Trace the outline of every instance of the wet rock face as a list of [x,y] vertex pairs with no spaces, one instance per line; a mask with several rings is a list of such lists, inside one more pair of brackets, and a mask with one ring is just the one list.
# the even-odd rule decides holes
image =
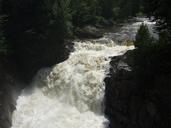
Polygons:
[[[110,128],[161,128],[166,127],[164,128],[169,128],[169,117],[170,109],[167,107],[171,107],[170,103],[171,99],[171,95],[169,95],[168,91],[169,87],[162,87],[160,76],[159,77],[159,78],[154,80],[154,84],[152,88],[146,88],[146,86],[142,86],[137,79],[135,65],[133,63],[133,51],[131,51],[122,56],[112,58],[111,67],[112,65],[110,72],[111,77],[105,79],[106,87],[105,101],[106,107],[105,111],[106,115],[110,121]],[[167,76],[163,76],[163,80],[161,81],[165,81],[165,84],[168,85],[171,83]],[[150,84],[153,82],[149,82]]]
[[11,127],[11,123],[12,113],[15,108],[15,100],[13,98],[12,93],[13,89],[12,85],[14,84],[11,76],[6,73],[2,67],[1,63],[0,66],[0,128],[9,128]]

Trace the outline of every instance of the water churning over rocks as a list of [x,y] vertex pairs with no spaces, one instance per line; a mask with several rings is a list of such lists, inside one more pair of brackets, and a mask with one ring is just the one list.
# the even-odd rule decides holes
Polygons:
[[[111,40],[107,38],[101,38],[103,39],[89,41],[79,42],[74,42],[74,52],[72,52],[67,60],[63,62],[58,64],[51,68],[40,70],[33,83],[34,88],[28,95],[26,88],[18,99],[16,109],[13,114],[12,128],[104,128],[107,126],[108,122],[103,113],[104,107],[103,103],[104,99],[104,93],[105,87],[104,78],[107,77],[110,67],[110,58],[114,56],[122,55],[128,50],[134,49],[134,46],[123,46],[117,45]],[[105,43],[101,43],[104,41],[105,39]]]

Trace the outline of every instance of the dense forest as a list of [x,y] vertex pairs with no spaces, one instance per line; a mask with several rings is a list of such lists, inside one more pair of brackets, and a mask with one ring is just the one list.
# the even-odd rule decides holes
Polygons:
[[22,1],[14,0],[1,0],[0,3],[0,50],[1,58],[4,58],[13,63],[18,67],[17,71],[23,73],[27,72],[31,72],[32,76],[36,71],[42,67],[52,65],[63,60],[64,40],[69,39],[75,38],[82,28],[87,25],[106,26],[112,26],[113,22],[122,21],[127,18],[139,15],[143,12],[143,0],[78,0],[26,0]]
[[160,44],[164,44],[169,41],[171,28],[169,1],[167,0],[163,1],[155,0],[151,1],[145,0],[93,0],[54,0],[50,1],[46,0],[42,0],[36,1],[32,0],[30,1],[26,0],[22,1],[8,0],[0,0],[0,52],[1,60],[4,61],[4,59],[13,63],[17,66],[19,71],[23,71],[32,69],[33,75],[40,67],[52,65],[62,60],[63,58],[64,40],[69,39],[75,38],[80,29],[87,25],[106,26],[112,26],[116,22],[124,21],[126,19],[130,17],[146,14],[149,16],[153,16],[155,21],[157,21],[159,31],[161,36],[160,40]]
[[[67,58],[65,44],[70,43],[75,39],[79,39],[83,37],[88,38],[96,38],[100,36],[90,36],[84,33],[86,26],[92,26],[99,29],[104,28],[109,29],[122,22],[128,22],[128,19],[135,17],[149,17],[151,21],[156,21],[156,30],[159,35],[159,39],[155,39],[151,36],[147,26],[142,24],[137,33],[136,38],[133,42],[135,46],[135,50],[131,53],[133,72],[134,81],[129,80],[127,81],[135,82],[136,87],[132,89],[141,92],[134,97],[141,97],[142,102],[146,102],[150,101],[152,105],[151,109],[152,121],[150,115],[148,119],[153,123],[149,124],[147,120],[147,125],[138,121],[135,123],[134,128],[144,128],[142,127],[151,128],[170,128],[170,117],[171,97],[170,93],[171,87],[171,39],[171,5],[169,0],[0,0],[0,85],[4,88],[2,84],[5,80],[8,81],[11,74],[16,79],[25,83],[31,82],[37,71],[44,67],[48,67],[63,61]],[[107,114],[111,115],[110,120],[112,121],[115,115],[112,110],[109,109]],[[123,124],[121,128],[126,128],[124,117],[123,122],[119,120]],[[153,106],[157,106],[155,110],[158,112],[153,112]],[[156,116],[152,116],[156,113],[160,113]],[[143,115],[141,118],[146,121]],[[121,73],[121,77],[123,77],[123,73]],[[0,88],[0,92],[4,90]]]

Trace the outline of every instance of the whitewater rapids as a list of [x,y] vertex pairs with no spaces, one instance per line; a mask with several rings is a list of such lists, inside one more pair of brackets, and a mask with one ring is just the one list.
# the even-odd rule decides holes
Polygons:
[[101,39],[89,41],[79,42],[74,42],[74,50],[66,61],[58,64],[51,68],[43,69],[39,71],[32,85],[34,88],[28,92],[28,89],[23,90],[22,94],[18,97],[16,109],[13,114],[12,127],[10,128],[106,128],[108,124],[108,121],[105,116],[103,111],[104,109],[104,105],[103,103],[104,99],[105,85],[104,80],[108,73],[109,73],[111,57],[116,56],[122,55],[128,50],[134,49],[134,46],[126,46],[116,45],[112,40],[105,38],[101,38]]

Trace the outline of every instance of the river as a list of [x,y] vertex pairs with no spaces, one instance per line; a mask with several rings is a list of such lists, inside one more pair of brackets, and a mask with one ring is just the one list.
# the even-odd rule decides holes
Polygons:
[[106,128],[109,122],[105,115],[103,111],[105,106],[103,101],[104,101],[105,84],[104,81],[105,77],[111,77],[107,75],[109,73],[111,57],[122,55],[129,50],[133,50],[135,46],[125,46],[121,43],[126,40],[134,40],[137,30],[141,24],[143,22],[149,26],[149,29],[155,23],[150,22],[146,19],[140,18],[135,22],[123,25],[118,32],[108,33],[104,34],[104,37],[99,39],[94,40],[80,41],[74,41],[74,50],[70,54],[68,59],[61,63],[57,64],[50,68],[42,69],[39,71],[32,83],[32,88],[24,89],[22,93],[18,98],[17,102],[16,109],[13,113],[12,126],[11,128]]

